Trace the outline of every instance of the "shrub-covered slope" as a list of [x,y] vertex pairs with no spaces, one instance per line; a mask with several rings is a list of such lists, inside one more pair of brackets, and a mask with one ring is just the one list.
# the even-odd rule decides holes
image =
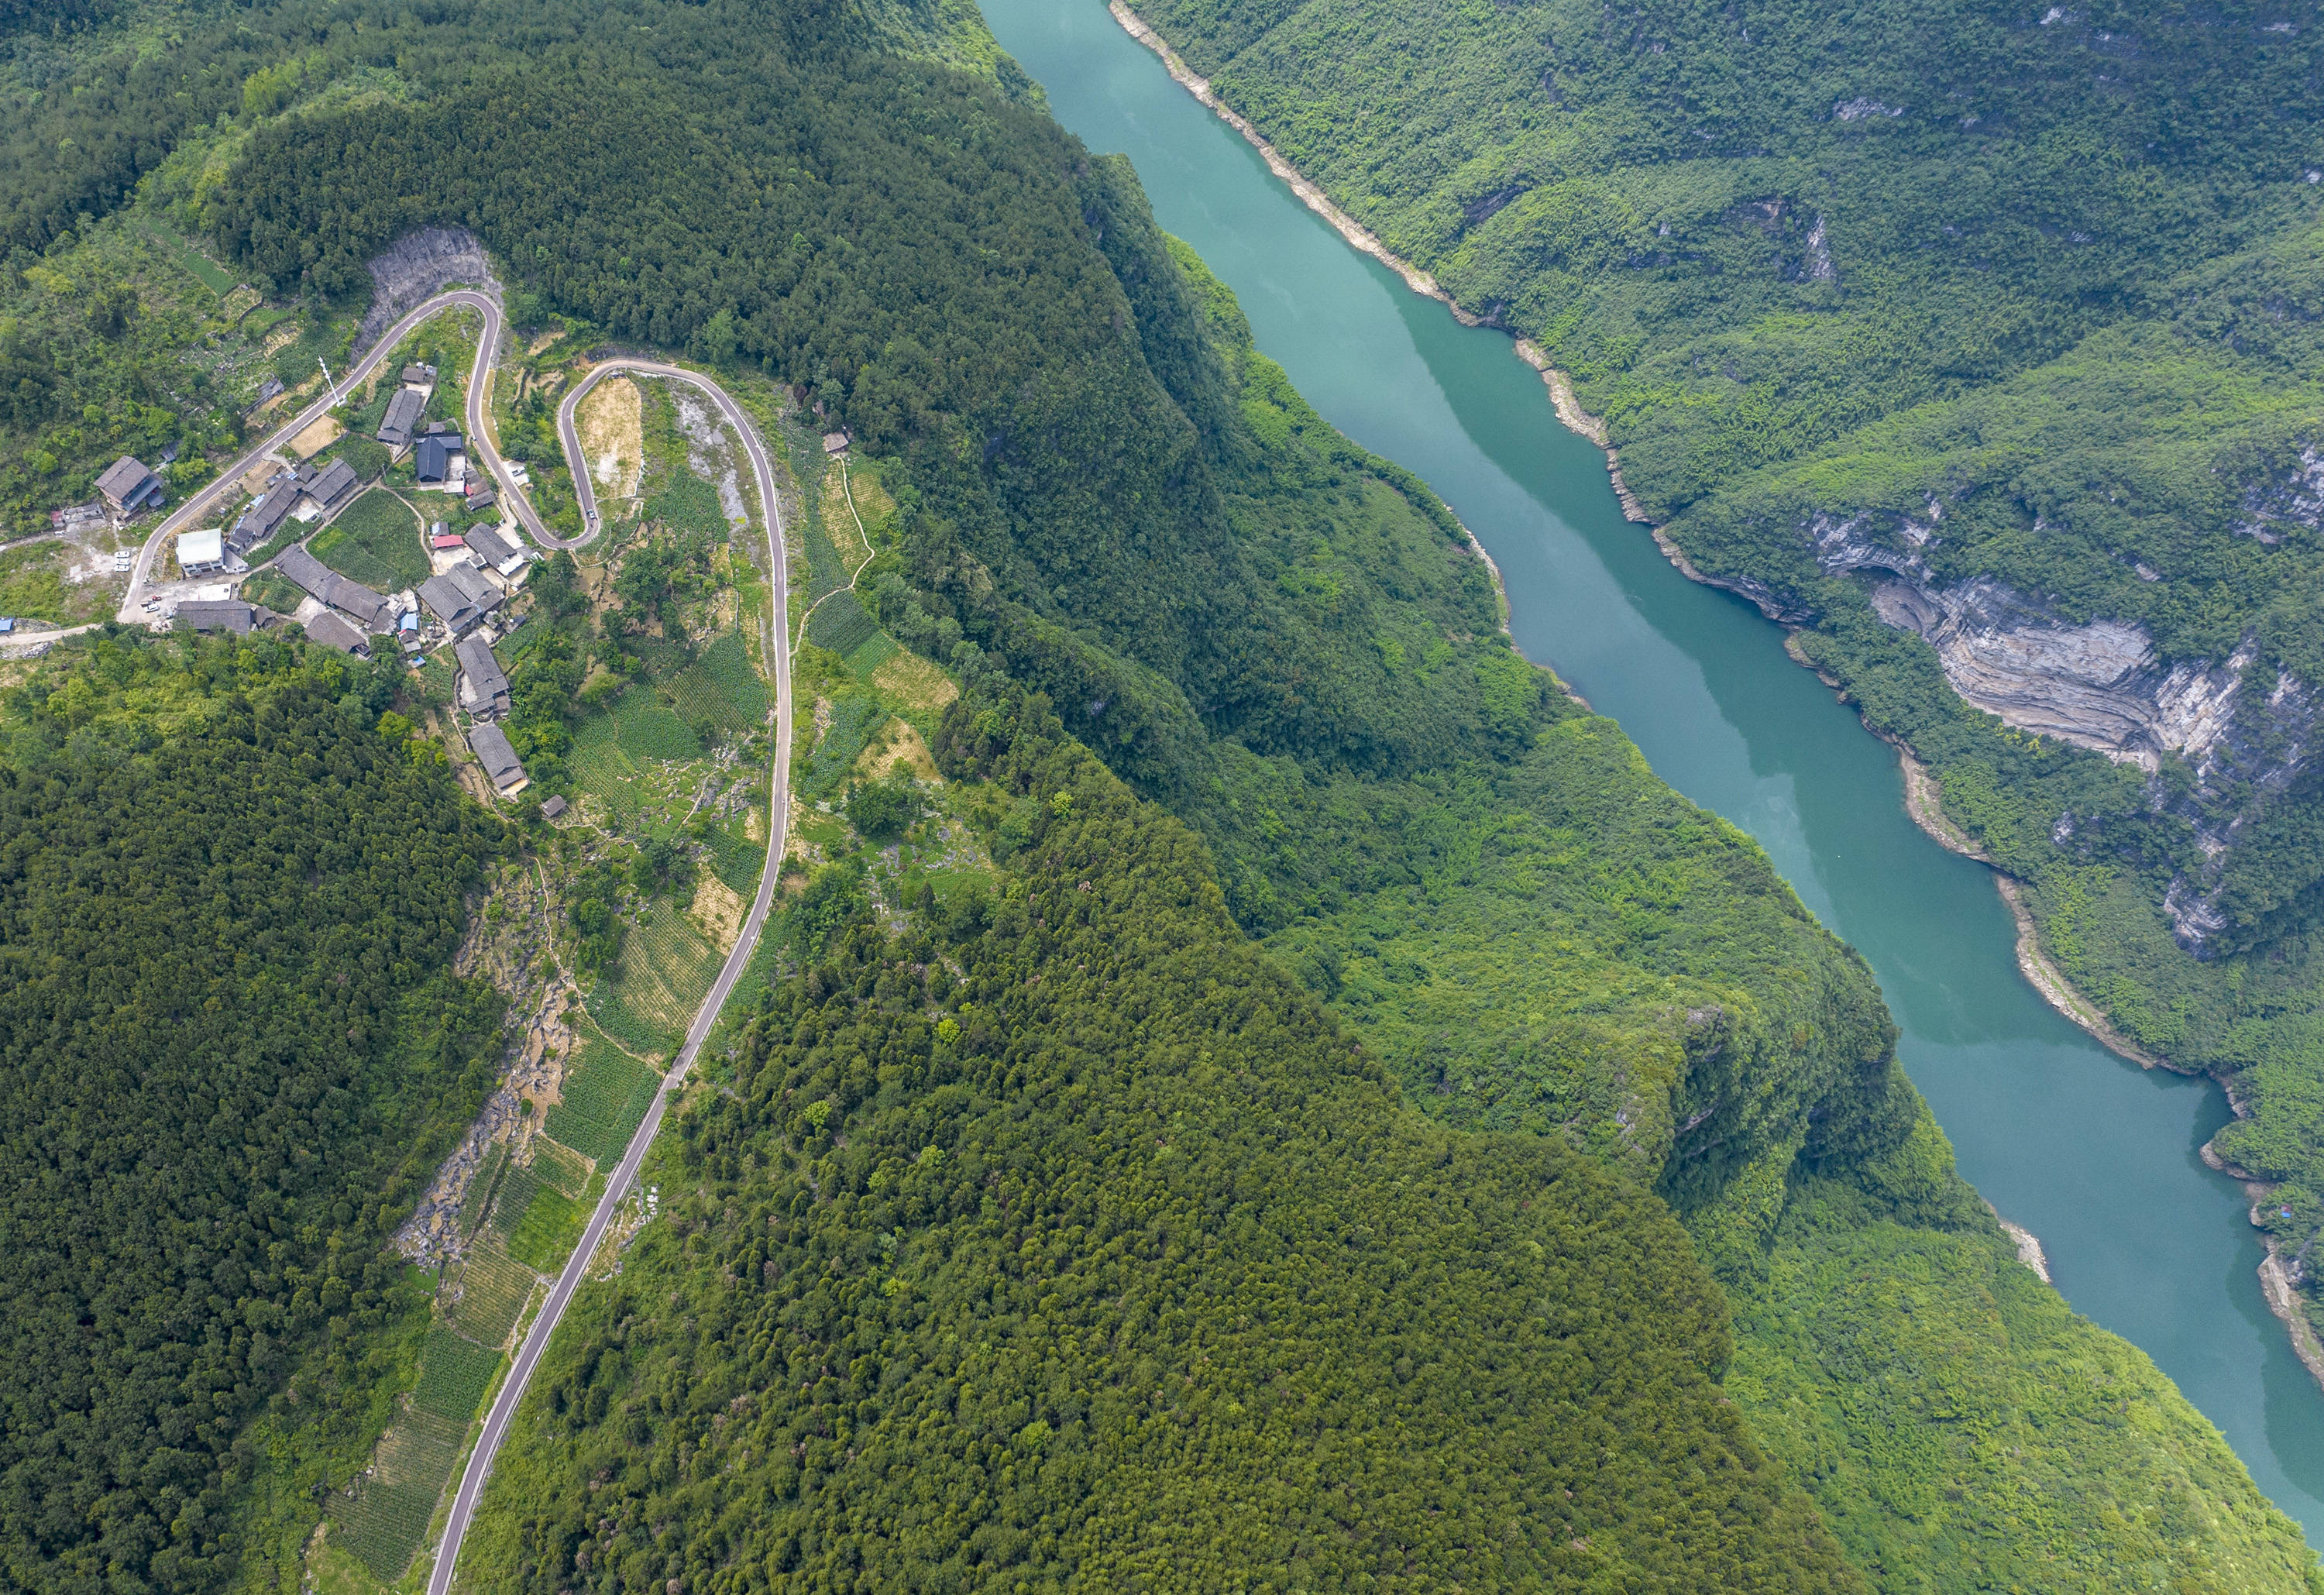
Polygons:
[[450,1135],[479,1102],[500,1015],[493,994],[449,974],[462,899],[490,843],[447,771],[375,735],[366,676],[328,658],[305,668],[280,644],[141,643],[124,638],[15,690],[0,723],[0,1148],[5,1149],[0,1302],[0,1582],[19,1590],[219,1589],[240,1550],[230,1507],[263,1459],[235,1449],[245,1424],[279,1395],[306,1418],[349,1396],[360,1379],[351,1338],[383,1323],[403,1266],[383,1248]]

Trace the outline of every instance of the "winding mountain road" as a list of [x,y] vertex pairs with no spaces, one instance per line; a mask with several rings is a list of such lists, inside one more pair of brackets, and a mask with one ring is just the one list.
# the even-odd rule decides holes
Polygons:
[[428,1595],[449,1595],[465,1534],[527,1385],[657,1133],[669,1099],[679,1088],[756,946],[776,890],[788,818],[787,777],[792,745],[792,700],[788,654],[781,618],[788,611],[781,517],[772,465],[761,438],[741,407],[713,381],[684,368],[645,360],[617,359],[599,364],[559,407],[559,429],[587,528],[581,538],[559,540],[544,533],[518,496],[532,535],[550,548],[569,548],[589,539],[599,528],[587,466],[570,418],[577,401],[595,381],[618,369],[687,383],[708,394],[742,440],[756,479],[772,583],[765,655],[775,662],[777,732],[770,785],[770,840],[761,881],[741,935],[701,1007],[656,1099],[626,1148],[576,1245],[521,1346],[512,1370],[493,1400],[480,1437],[463,1473],[427,1588]]
[[787,632],[788,593],[781,516],[772,461],[751,418],[722,387],[697,373],[661,362],[624,357],[601,363],[562,401],[558,427],[584,519],[583,535],[568,539],[551,534],[498,455],[485,429],[491,379],[504,325],[498,299],[481,290],[455,290],[429,298],[389,327],[363,360],[158,523],[142,545],[118,619],[135,624],[166,541],[234,498],[243,475],[359,389],[413,329],[436,315],[464,308],[479,311],[484,322],[466,393],[466,447],[489,469],[505,502],[538,545],[557,550],[589,542],[603,528],[574,418],[578,401],[604,376],[623,371],[691,384],[710,398],[742,442],[753,471],[766,536],[771,596],[763,651],[775,666],[776,740],[770,786],[770,841],[760,888],[737,940],[696,1016],[659,1091],[613,1172],[588,1223],[534,1321],[494,1401],[462,1476],[428,1587],[429,1595],[448,1595],[465,1534],[527,1385],[655,1139],[670,1097],[679,1089],[723,1008],[751,960],[771,908],[788,825],[787,776],[792,748],[792,695]]
[[530,533],[547,547],[567,546],[549,539],[530,502],[518,492],[486,434],[484,423],[491,374],[503,330],[503,313],[495,296],[477,290],[453,290],[428,299],[385,330],[366,355],[287,422],[275,429],[158,523],[141,547],[117,620],[127,624],[145,622],[142,610],[166,541],[233,499],[244,475],[355,392],[415,328],[433,317],[456,309],[473,309],[483,316],[484,326],[466,396],[466,445],[472,458],[482,458]]
[[616,357],[599,364],[567,393],[558,408],[558,433],[571,472],[585,529],[578,538],[560,540],[536,530],[535,538],[552,548],[574,548],[588,541],[602,530],[602,521],[576,421],[578,405],[601,379],[612,374],[627,373],[687,383],[703,391],[719,408],[730,425],[756,448],[761,446],[746,415],[717,384],[684,367],[641,358]]

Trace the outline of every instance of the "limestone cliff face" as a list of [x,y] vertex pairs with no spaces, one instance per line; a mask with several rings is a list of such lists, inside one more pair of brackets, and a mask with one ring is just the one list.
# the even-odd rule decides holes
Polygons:
[[[1814,516],[1804,528],[1822,569],[1864,575],[1877,612],[1886,623],[1923,636],[1938,652],[1948,679],[1965,700],[2016,728],[2048,735],[2161,776],[2166,761],[2178,761],[2193,778],[2191,794],[2181,798],[2160,779],[2149,788],[2155,802],[2178,808],[2193,825],[2207,862],[2199,877],[2174,880],[2165,902],[2181,942],[2197,951],[2226,924],[2211,899],[2222,862],[2244,828],[2303,768],[2314,751],[2319,707],[2310,687],[2286,672],[2262,685],[2250,677],[2257,654],[2249,637],[2223,660],[2175,660],[2161,658],[2143,624],[2107,618],[2076,625],[1989,576],[1944,585],[1933,577],[1923,551],[1935,540],[1942,506],[1932,502],[1927,524],[1909,519],[1886,537],[1875,536],[1869,517]],[[2073,816],[2060,816],[2058,840],[2071,837]]]

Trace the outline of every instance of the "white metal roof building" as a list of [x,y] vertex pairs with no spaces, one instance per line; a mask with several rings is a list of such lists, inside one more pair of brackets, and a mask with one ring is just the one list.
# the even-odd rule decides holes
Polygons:
[[188,574],[212,572],[223,567],[225,555],[223,533],[219,528],[180,532],[176,545],[178,559],[181,569]]

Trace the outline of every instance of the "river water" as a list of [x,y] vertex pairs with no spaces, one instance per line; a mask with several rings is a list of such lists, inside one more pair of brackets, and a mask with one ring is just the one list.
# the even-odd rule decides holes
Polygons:
[[1962,1171],[2005,1215],[2041,1236],[2059,1287],[2078,1311],[2144,1348],[2225,1434],[2268,1496],[2324,1544],[2324,1403],[2263,1300],[2255,1273],[2262,1254],[2237,1187],[2202,1166],[2196,1150],[2229,1116],[2218,1087],[2118,1060],[2049,1008],[2015,968],[2014,925],[1984,869],[1927,839],[1904,814],[1896,757],[1782,650],[1783,632],[1738,599],[1685,580],[1618,511],[1599,450],[1557,423],[1540,377],[1515,358],[1506,335],[1465,327],[1343,241],[1271,174],[1255,151],[1171,80],[1158,60],[1118,28],[1101,0],[982,0],[999,41],[1046,88],[1056,117],[1093,149],[1131,157],[1162,226],[1194,246],[1240,297],[1258,340],[1322,414],[1352,438],[1422,475],[1481,539],[1505,575],[1517,642],[1623,725],[1666,781],[1755,835],[1812,910],[1868,958],[1904,1034],[1900,1056],[1955,1145]]

